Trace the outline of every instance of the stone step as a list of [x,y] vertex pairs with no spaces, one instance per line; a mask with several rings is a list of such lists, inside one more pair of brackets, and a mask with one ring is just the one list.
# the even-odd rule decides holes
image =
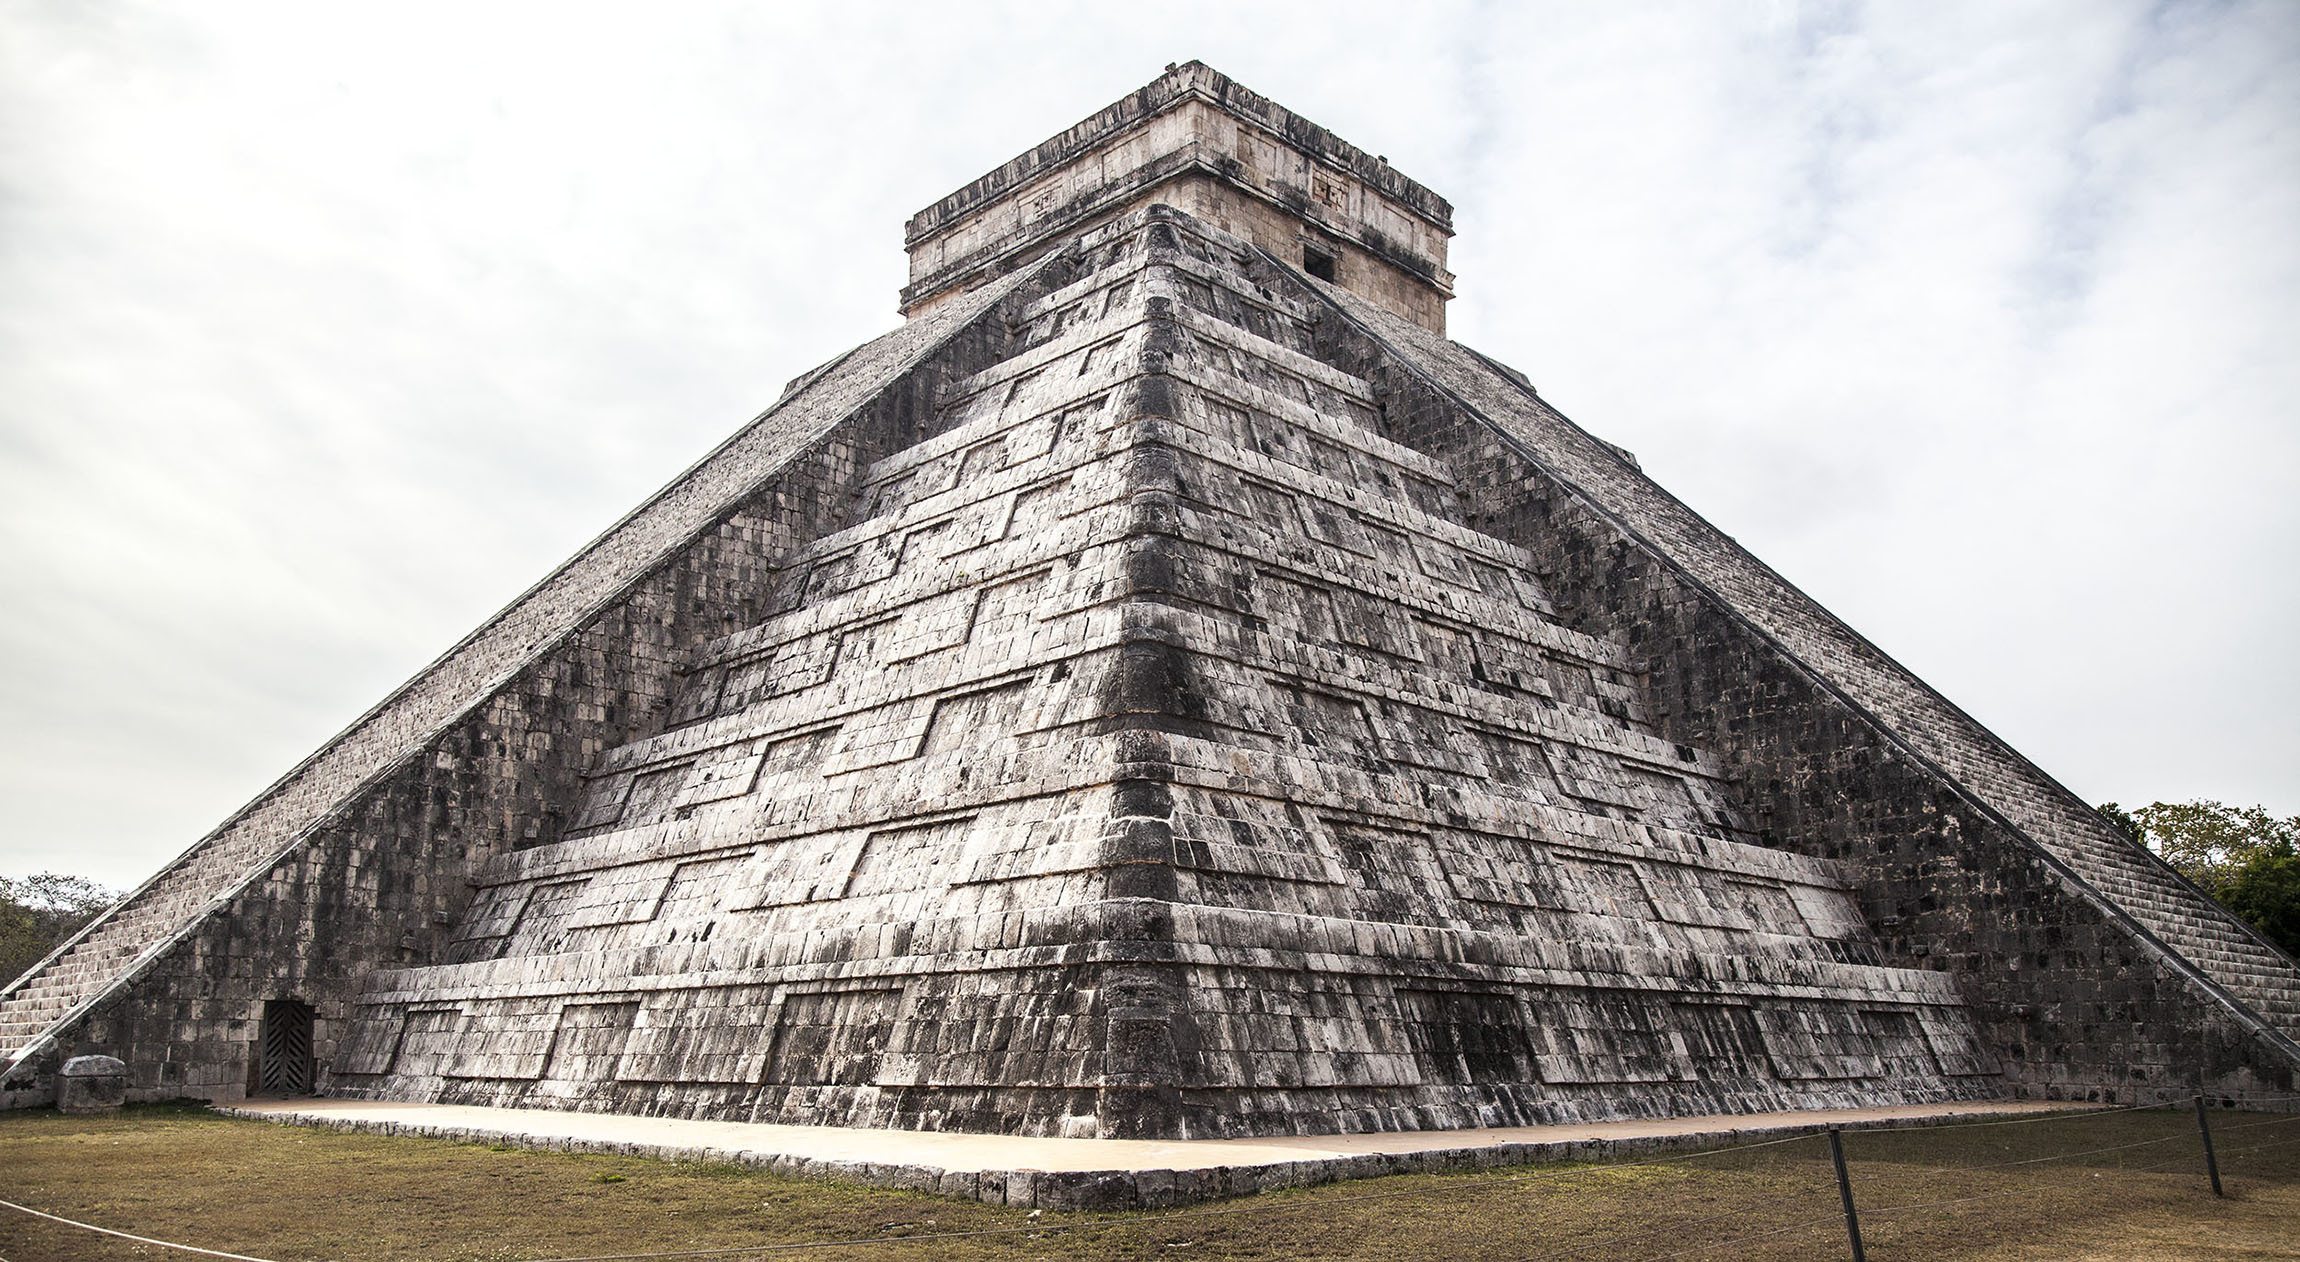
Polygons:
[[108,915],[67,952],[0,997],[0,1045],[22,1046],[119,979],[138,958],[200,912],[266,854],[264,844],[257,841],[205,851],[170,871],[162,881]]

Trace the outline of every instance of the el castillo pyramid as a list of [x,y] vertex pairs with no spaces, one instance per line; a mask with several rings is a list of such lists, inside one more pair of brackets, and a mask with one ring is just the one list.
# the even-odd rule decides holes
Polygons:
[[1520,372],[1444,337],[1451,205],[1374,157],[1205,67],[1189,62],[914,216],[903,326],[794,380],[780,401],[377,705],[0,996],[5,1101],[40,1103],[68,1055],[118,1056],[139,1099],[303,1093],[776,1121],[1088,1136],[1299,1134],[2026,1096],[2137,1102],[2191,1091],[2292,1090],[2300,1059],[2300,967],[1538,395]]

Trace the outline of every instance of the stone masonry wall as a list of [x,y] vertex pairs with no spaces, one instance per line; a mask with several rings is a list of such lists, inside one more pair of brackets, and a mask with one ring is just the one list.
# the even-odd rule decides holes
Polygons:
[[[245,1093],[267,1000],[315,1006],[322,1089],[361,1096],[792,1121],[1143,1137],[1365,1130],[1944,1100],[1997,1090],[2104,1100],[2291,1085],[2293,1056],[2206,972],[2281,1013],[2276,963],[2083,828],[1935,698],[1688,513],[1490,364],[1168,207],[1095,231],[1041,270],[801,378],[771,442],[748,430],[563,570],[451,654],[286,780],[306,831],[265,841],[263,803],[132,899],[106,950],[161,944],[107,983],[94,955],[0,1001],[0,1032],[93,985],[102,1001],[53,1031],[49,1049],[122,1055],[140,1098]],[[1538,443],[1573,443],[1570,480]]]
[[1835,864],[1754,845],[1720,794],[1722,768],[1701,750],[1659,737],[1623,645],[1561,627],[1522,550],[1467,526],[1449,469],[1378,434],[1375,390],[1311,357],[1310,309],[1240,275],[1241,242],[1164,207],[1085,238],[1077,280],[1025,307],[1020,354],[944,391],[927,437],[863,470],[851,519],[783,557],[764,619],[689,653],[667,723],[590,766],[574,828],[559,841],[489,860],[444,961],[377,974],[334,1053],[337,1091],[369,1097],[803,1122],[1136,1137],[1312,1133],[1967,1098],[1994,1089],[1955,994],[1935,973],[1884,966]]
[[934,309],[951,297],[1150,204],[1163,203],[1297,262],[1307,241],[1335,260],[1340,284],[1431,329],[1441,331],[1453,277],[1445,268],[1452,207],[1387,164],[1198,62],[1173,66],[1158,80],[913,216],[905,231],[911,282],[903,291],[903,310],[912,316]]
[[2144,1102],[2206,1090],[2291,1091],[2294,1062],[2235,1022],[2183,972],[2092,901],[2074,896],[2046,855],[1879,736],[1871,725],[1653,559],[1621,546],[1604,524],[1563,496],[1495,496],[1497,518],[1548,534],[1559,589],[1596,624],[1633,627],[1671,731],[1718,750],[1739,773],[1767,842],[1846,862],[1859,875],[1854,885],[1889,957],[1953,976],[2019,1093],[2057,1099]]
[[[486,663],[464,660],[489,637],[485,628],[281,783],[324,812],[314,831],[272,842],[286,853],[216,895],[233,862],[261,860],[250,833],[279,789],[131,898],[128,904],[0,1000],[0,1019],[16,1038],[45,1037],[42,1053],[11,1074],[9,1103],[43,1099],[45,1072],[66,1055],[100,1050],[128,1061],[137,1098],[238,1096],[254,1074],[250,1051],[266,999],[294,999],[316,1006],[315,1060],[327,1065],[350,992],[373,969],[435,958],[470,899],[470,876],[487,857],[558,838],[585,772],[602,751],[663,725],[674,668],[687,648],[760,618],[777,558],[819,535],[846,510],[857,468],[913,440],[942,382],[1004,355],[1010,335],[1000,302],[1030,278],[1021,275],[947,319],[907,327],[898,357],[878,343],[847,357],[841,374],[803,377],[774,414],[784,438],[806,435],[807,415],[826,404],[848,411],[748,477],[774,479],[735,503],[593,612],[556,605],[572,624],[499,685],[485,681]],[[396,766],[357,784],[338,772],[335,800],[322,806],[304,780],[393,719],[390,708],[408,698],[449,698],[450,679],[475,690],[469,714],[399,756]],[[738,478],[742,440],[776,426],[759,421],[497,620],[531,609],[570,571],[600,567],[602,547],[664,528],[646,517],[721,478]],[[38,1018],[83,991],[102,997],[61,1025]]]
[[1335,283],[1427,328],[1443,332],[1448,294],[1434,284],[1432,275],[1414,270],[1420,260],[1410,254],[1401,259],[1382,255],[1349,236],[1314,226],[1292,211],[1248,195],[1226,180],[1204,175],[1185,175],[1159,191],[1159,197],[1211,226],[1262,247],[1298,265],[1303,262],[1305,248],[1316,248],[1334,261]]
[[1844,862],[1888,960],[1953,977],[2015,1090],[2051,1098],[2142,1101],[2197,1090],[2290,1090],[2296,1063],[2287,1050],[2231,1012],[2161,947],[2071,888],[2063,864],[1898,743],[1730,607],[1526,455],[1391,339],[1404,336],[1395,324],[1369,329],[1367,311],[1354,307],[1325,330],[1327,353],[1372,375],[1382,395],[1387,432],[1454,465],[1480,525],[1527,548],[1568,623],[1591,634],[1621,636],[1644,662],[1662,730],[1718,752],[1731,770],[1765,842]]
[[699,621],[717,629],[730,608],[754,604],[757,588],[743,589],[772,559],[755,519],[730,521],[450,732],[350,806],[345,818],[311,839],[87,1016],[69,1038],[73,1053],[100,1050],[130,1064],[135,1097],[236,1099],[249,1085],[259,1016],[267,999],[297,999],[316,1008],[315,1060],[326,1066],[353,987],[377,966],[433,958],[470,899],[470,871],[489,856],[528,844],[556,824],[580,774],[599,749],[660,718],[676,653]]
[[1101,685],[1119,652],[1138,313],[1139,259],[1119,250],[1084,281],[1048,292],[1020,312],[1012,358],[940,389],[931,420],[862,471],[849,511],[782,557],[760,618],[687,654],[673,710],[659,729],[607,752],[588,769],[575,825],[562,839],[486,864],[481,899],[456,927],[444,961],[381,974],[362,995],[351,1041],[338,1051],[339,1090],[360,1095],[786,1121],[1061,1132],[1095,1117],[1109,1093],[1125,1094],[1124,1048],[1110,1049],[1101,1031],[1126,1020],[1127,954],[1145,918],[1103,895],[1112,810]]
[[1146,649],[1164,648],[1141,720],[1162,734],[1142,821],[1168,836],[1181,989],[1165,1027],[1184,1121],[1199,1132],[1396,1129],[1879,1102],[1993,1089],[1994,1066],[1967,1052],[1963,1014],[1936,974],[1875,968],[1865,923],[1836,887],[1836,869],[1748,845],[1702,751],[1652,734],[1643,687],[1621,642],[1565,630],[1522,554],[1466,518],[1450,468],[1376,434],[1376,391],[1313,358],[1304,308],[1239,273],[1240,241],[1173,214],[1166,278],[1151,288],[1161,419],[1145,461],[1144,564],[1134,571]]

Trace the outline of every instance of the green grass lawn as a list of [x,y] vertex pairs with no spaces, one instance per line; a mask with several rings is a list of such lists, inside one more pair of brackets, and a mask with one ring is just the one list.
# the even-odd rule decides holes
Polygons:
[[[520,1151],[418,1139],[377,1137],[215,1117],[195,1108],[152,1106],[93,1121],[43,1111],[0,1115],[0,1198],[137,1234],[288,1262],[492,1262],[845,1240],[860,1244],[768,1256],[917,1259],[1661,1258],[1826,1259],[1848,1257],[1825,1140],[1815,1136],[1746,1151],[1628,1166],[1559,1166],[1358,1181],[1173,1211],[1101,1215],[1038,1214],[911,1194],[782,1178],[737,1167]],[[2153,1110],[2002,1125],[1852,1134],[1846,1140],[1871,1259],[2243,1259],[2300,1257],[2300,1116],[2215,1114],[2229,1198],[2216,1201],[2205,1184],[2192,1114]],[[30,1262],[196,1256],[96,1236],[0,1209],[0,1260]]]

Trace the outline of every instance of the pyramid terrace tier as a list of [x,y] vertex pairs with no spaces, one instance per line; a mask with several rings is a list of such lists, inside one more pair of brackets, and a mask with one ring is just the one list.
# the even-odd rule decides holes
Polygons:
[[[1456,809],[1370,812],[1361,798],[1317,799],[1312,768],[1271,765],[1248,785],[1292,791],[1285,798],[1251,796],[1202,769],[1227,751],[1169,737],[1157,760],[1125,759],[1151,737],[1092,737],[1058,759],[1076,783],[1038,783],[1039,797],[991,787],[940,811],[760,834],[733,807],[527,852],[483,892],[457,938],[463,963],[392,972],[369,992],[407,998],[422,990],[459,997],[505,986],[564,993],[568,983],[673,985],[689,974],[722,984],[749,971],[836,967],[883,973],[984,949],[1089,954],[1113,932],[1129,951],[1182,960],[1205,948],[1316,957],[1475,962],[1547,984],[1753,988],[1815,995],[1865,987],[1950,1002],[1951,982],[1929,971],[1879,972],[1874,941],[1835,869],[1801,856],[1499,797],[1450,803],[1517,815],[1477,829],[1461,824]],[[1151,895],[1161,903],[1277,917],[1255,941],[1148,938],[1134,908],[1097,930],[1080,925],[1078,908]],[[1171,781],[1120,779],[1156,765],[1182,768]],[[872,945],[897,938],[906,945],[891,956]]]
[[[1212,762],[1226,751],[1153,750],[1132,734],[1100,737],[1104,765],[1073,754],[1079,785],[942,814],[717,848],[703,817],[645,827],[656,843],[590,838],[517,855],[531,873],[488,889],[468,926],[473,962],[386,974],[368,992],[337,1065],[339,1093],[478,1102],[1058,1134],[1197,1134],[1375,1128],[1617,1116],[1624,1082],[1664,1083],[1679,1107],[1781,1108],[1855,1097],[1937,1100],[1987,1092],[1995,1066],[1973,1038],[1949,978],[1880,966],[1853,902],[1826,866],[1772,851],[1592,816],[1569,822],[1548,811],[1521,835],[1471,832],[1430,819],[1121,776],[1153,766]],[[1716,1048],[1678,1042],[1678,1008],[1705,1011],[1741,1058],[1725,1073]],[[1504,1060],[1458,1055],[1461,1041],[1494,1043]]]

